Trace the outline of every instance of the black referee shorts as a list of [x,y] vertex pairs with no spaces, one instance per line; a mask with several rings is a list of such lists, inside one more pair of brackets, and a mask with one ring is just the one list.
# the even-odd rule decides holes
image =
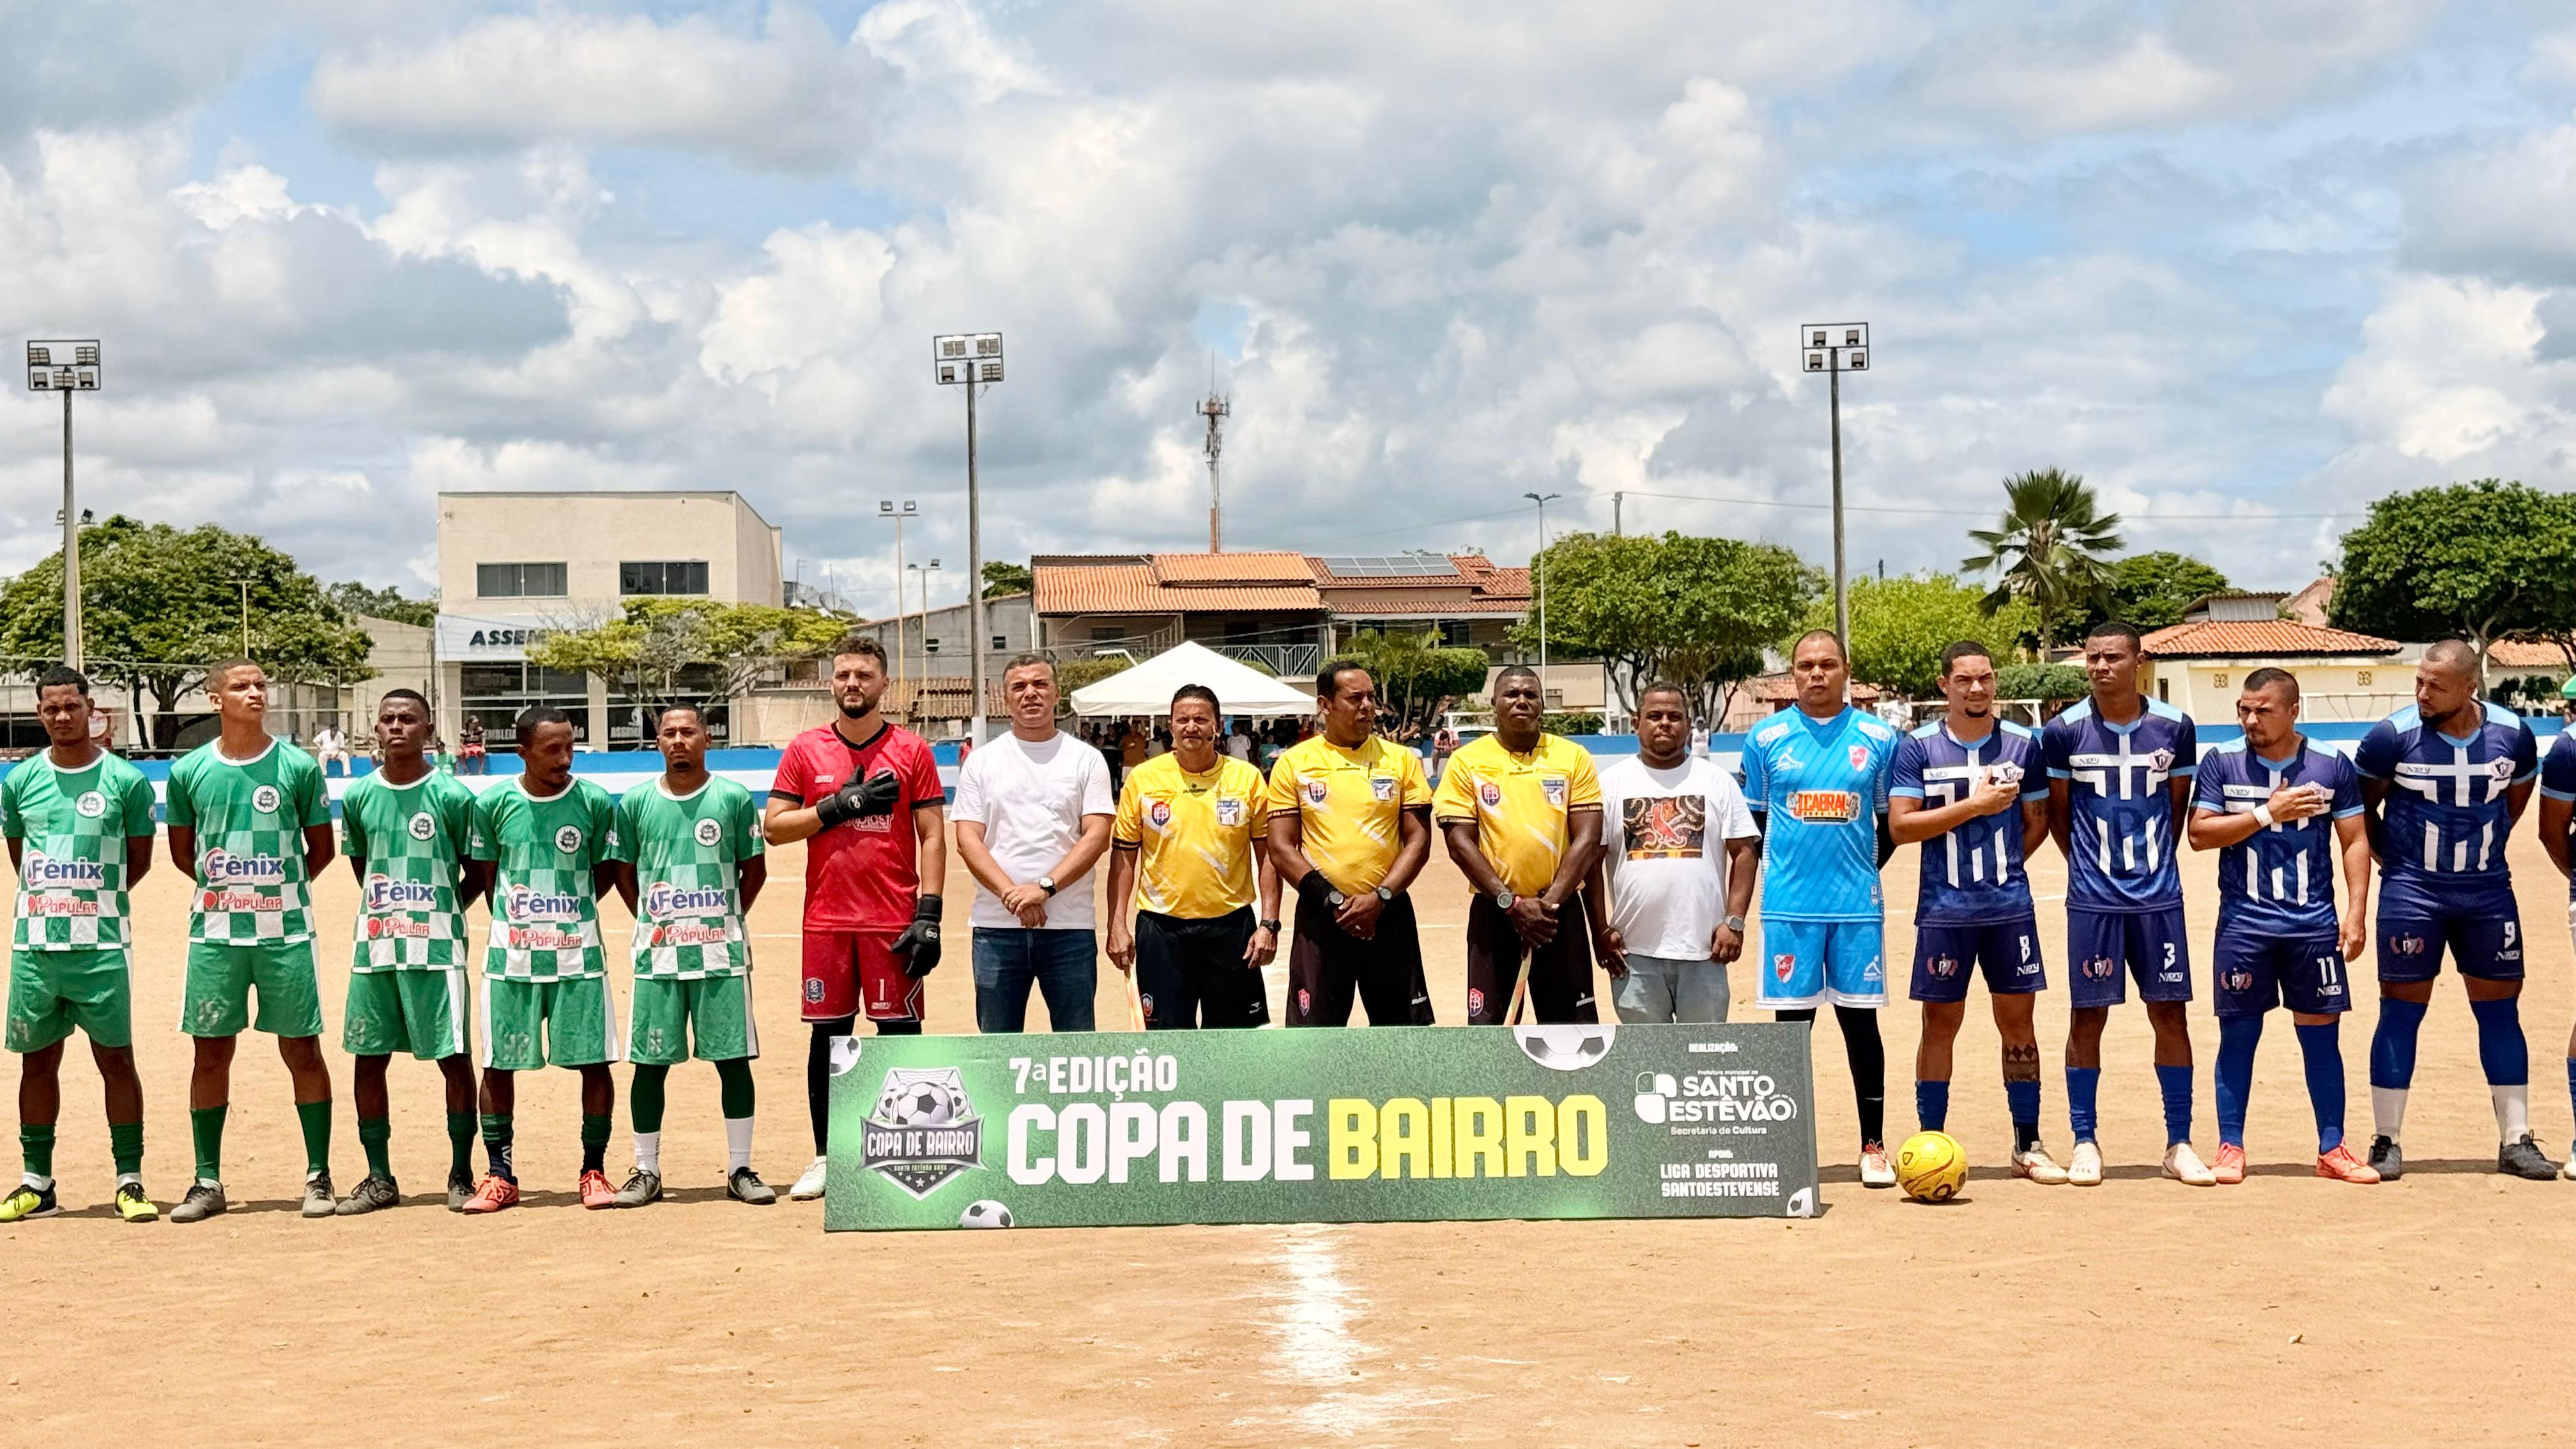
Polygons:
[[1254,1028],[1269,1021],[1263,970],[1246,963],[1245,952],[1257,926],[1255,911],[1248,906],[1216,918],[1190,919],[1140,911],[1135,922],[1136,976],[1142,1009],[1149,1029]]
[[1490,896],[1478,895],[1471,901],[1467,926],[1467,1006],[1470,1025],[1506,1023],[1523,966],[1527,962],[1527,998],[1524,1020],[1539,1023],[1594,1023],[1599,1020],[1593,989],[1593,965],[1583,894],[1577,891],[1560,906],[1556,932],[1546,946],[1530,947],[1519,935],[1508,916]]
[[1414,908],[1409,895],[1399,895],[1380,912],[1373,937],[1364,941],[1345,934],[1336,924],[1334,910],[1322,899],[1298,898],[1289,953],[1287,1026],[1348,1026],[1355,995],[1365,1005],[1370,1025],[1432,1025],[1435,1020],[1424,974]]

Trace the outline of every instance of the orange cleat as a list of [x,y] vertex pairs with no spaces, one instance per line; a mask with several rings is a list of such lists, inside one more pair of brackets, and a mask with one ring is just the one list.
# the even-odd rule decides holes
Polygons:
[[494,1213],[518,1204],[521,1193],[516,1183],[497,1174],[487,1174],[478,1183],[472,1196],[464,1202],[459,1210],[465,1213]]
[[579,1194],[583,1208],[595,1210],[613,1208],[617,1205],[616,1191],[601,1170],[584,1171],[579,1180]]
[[2316,1166],[2316,1176],[2363,1185],[2378,1184],[2382,1179],[2381,1174],[2355,1156],[2346,1144],[2338,1144],[2335,1148],[2319,1157]]
[[2218,1147],[2212,1170],[2216,1183],[2220,1185],[2238,1185],[2244,1181],[2246,1174],[2246,1155],[2242,1145],[2223,1142]]

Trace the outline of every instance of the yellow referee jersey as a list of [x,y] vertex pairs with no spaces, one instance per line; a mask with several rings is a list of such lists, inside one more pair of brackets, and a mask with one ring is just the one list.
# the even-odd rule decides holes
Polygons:
[[1356,749],[1342,749],[1321,733],[1284,750],[1274,763],[1268,785],[1271,810],[1300,812],[1304,855],[1335,888],[1348,895],[1376,889],[1390,871],[1400,847],[1399,822],[1403,809],[1428,807],[1432,799],[1419,754],[1374,735]]
[[1256,903],[1256,851],[1266,834],[1269,809],[1265,786],[1257,766],[1220,753],[1212,770],[1193,774],[1182,769],[1177,752],[1151,758],[1127,773],[1111,833],[1117,846],[1138,851],[1138,903],[1141,910],[1184,919],[1212,919]]
[[1598,779],[1587,750],[1560,736],[1543,733],[1534,751],[1517,755],[1504,748],[1497,734],[1484,735],[1455,752],[1448,761],[1433,809],[1438,824],[1475,822],[1481,852],[1514,895],[1538,895],[1550,886],[1570,841],[1569,815],[1574,809],[1601,807]]

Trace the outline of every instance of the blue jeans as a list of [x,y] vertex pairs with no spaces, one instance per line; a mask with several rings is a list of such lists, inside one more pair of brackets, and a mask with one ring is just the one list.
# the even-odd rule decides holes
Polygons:
[[1094,1029],[1094,996],[1097,984],[1097,945],[1093,931],[1082,929],[974,928],[972,950],[978,1032],[989,1034],[1024,1032],[1032,981],[1044,995],[1052,1030],[1089,1032]]

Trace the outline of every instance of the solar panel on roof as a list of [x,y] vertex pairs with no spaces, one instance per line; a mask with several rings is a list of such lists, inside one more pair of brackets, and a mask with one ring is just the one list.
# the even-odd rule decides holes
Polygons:
[[1447,558],[1439,556],[1406,555],[1402,556],[1333,556],[1322,559],[1326,568],[1333,576],[1349,578],[1457,577],[1459,570]]

